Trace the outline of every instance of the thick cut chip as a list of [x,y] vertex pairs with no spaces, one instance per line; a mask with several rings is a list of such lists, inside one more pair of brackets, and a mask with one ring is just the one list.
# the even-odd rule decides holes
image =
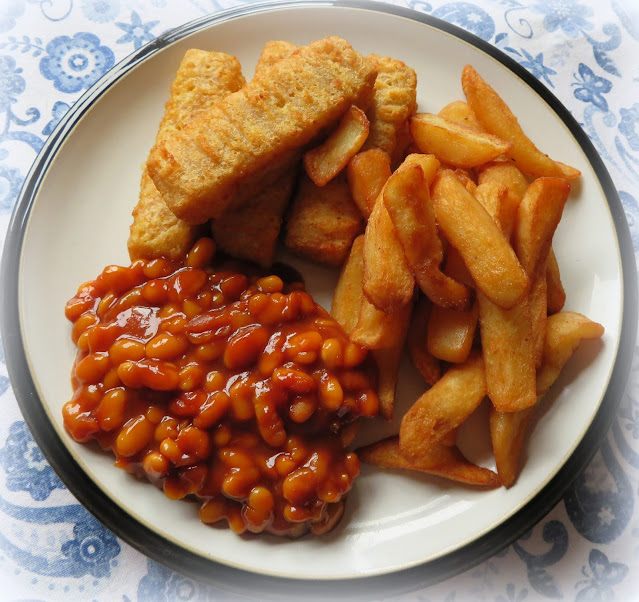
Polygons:
[[433,305],[428,325],[427,348],[431,355],[444,361],[454,363],[464,363],[470,353],[478,320],[478,306],[475,302],[469,310],[457,311],[449,308]]
[[366,226],[364,250],[364,276],[363,287],[366,298],[379,310],[391,313],[405,306],[411,301],[414,291],[414,278],[408,265],[402,246],[386,208],[381,194],[378,198]]
[[535,278],[539,272],[545,270],[547,257],[551,247],[553,235],[562,215],[570,190],[570,183],[562,178],[550,178],[542,177],[535,180],[528,188],[523,198],[518,210],[514,234],[513,245],[521,264],[531,279]]
[[472,353],[464,364],[453,366],[425,393],[415,402],[405,415],[401,423],[399,437],[401,453],[410,460],[418,458],[433,446],[437,444],[452,430],[456,428],[469,417],[479,405],[486,394],[483,360],[479,354]]
[[362,289],[363,269],[363,254],[364,236],[360,235],[354,241],[347,259],[343,264],[333,297],[331,308],[331,314],[346,332],[349,336],[355,328],[359,319],[361,302],[364,298]]
[[410,356],[413,364],[421,374],[426,382],[431,386],[435,384],[441,376],[441,366],[439,360],[430,353],[427,347],[428,327],[432,303],[427,297],[420,295],[414,309],[409,329],[407,343]]
[[414,70],[398,60],[373,54],[367,57],[378,73],[375,83],[375,92],[373,101],[366,112],[370,122],[370,132],[362,150],[377,148],[387,153],[391,158],[393,164],[401,157],[410,139],[406,134],[408,127],[408,120],[415,112],[417,106],[416,99],[417,78]]
[[228,96],[173,137],[155,145],[147,162],[149,174],[168,205],[177,216],[191,223],[201,223],[247,201],[251,194],[276,180],[288,167],[292,158],[319,134],[338,122],[352,105],[367,107],[372,98],[376,71],[370,62],[353,50],[347,42],[337,37],[328,37],[301,48],[290,56],[275,63],[237,92]]
[[306,175],[302,175],[287,221],[285,244],[295,254],[318,263],[337,266],[343,263],[355,238],[362,231],[363,221],[360,211],[352,199],[345,174],[341,174],[325,186],[317,187]]
[[[331,313],[353,341],[367,348],[373,348],[372,357],[378,368],[378,393],[380,414],[388,420],[392,417],[399,366],[412,307],[411,303],[391,316],[376,309],[365,299],[362,289],[363,267],[363,252],[364,236],[359,236],[353,243],[349,256],[343,266],[332,302]],[[358,337],[358,326],[362,336]]]
[[533,348],[534,362],[536,367],[540,366],[542,359],[546,332],[547,310],[547,283],[545,269],[541,273],[537,274],[532,282],[531,290],[529,296],[529,301],[531,321],[531,331],[533,335]]
[[468,308],[470,301],[470,292],[467,287],[444,274],[440,268],[443,257],[443,249],[440,241],[430,198],[429,188],[438,166],[438,162],[431,154],[432,166],[426,178],[421,165],[409,165],[398,170],[386,183],[382,195],[384,203],[403,248],[408,264],[417,283],[423,292],[436,304],[461,310]]
[[551,246],[547,260],[546,269],[547,291],[547,311],[549,315],[557,313],[563,309],[566,299],[566,294],[561,281],[559,266],[554,252]]
[[491,406],[489,417],[489,424],[493,449],[497,471],[501,482],[506,487],[510,487],[516,480],[519,468],[521,451],[529,423],[534,414],[535,405],[526,409],[515,412],[501,412]]
[[370,149],[359,153],[350,161],[347,167],[347,177],[352,197],[365,219],[368,219],[373,209],[375,202],[382,190],[385,183],[391,175],[390,159],[387,153],[379,149]]
[[[156,143],[175,134],[189,122],[208,110],[217,102],[227,95],[240,89],[245,83],[239,62],[235,57],[221,53],[190,49],[185,54],[171,86],[170,98],[165,107],[165,113],[159,127]],[[177,218],[168,207],[150,177],[146,166],[141,177],[139,200],[133,212],[133,220],[127,245],[131,260],[160,258],[183,259],[200,233],[199,229]]]
[[445,106],[439,111],[438,115],[443,118],[478,132],[482,132],[483,130],[470,106],[466,102],[459,100],[450,103]]
[[478,297],[480,330],[485,365],[487,392],[494,407],[502,411],[516,411],[534,405],[536,401],[535,379],[534,342],[531,324],[530,306],[526,298],[512,308],[504,309],[491,302],[483,293],[477,292]]
[[[482,293],[478,291],[477,300],[479,308],[480,330],[485,367],[487,391],[494,407],[506,411],[522,410],[533,405],[536,401],[535,382],[534,339],[529,298],[525,298],[512,308],[504,309],[496,305]],[[494,181],[488,181],[478,186],[478,198],[494,220],[503,230],[507,217],[502,211],[505,188],[502,184]]]
[[509,239],[513,230],[518,208],[525,193],[528,187],[528,181],[520,170],[510,162],[506,161],[496,161],[480,167],[478,181],[479,185],[491,183],[491,182],[505,186],[507,191],[506,196],[502,199],[502,203],[499,218],[505,236]]
[[319,146],[305,153],[303,160],[306,171],[309,176],[317,186],[324,186],[345,168],[348,163],[357,153],[365,142],[369,132],[369,122],[364,112],[354,105],[343,117],[337,129]]
[[395,345],[406,321],[412,309],[412,300],[393,312],[385,312],[378,309],[364,297],[360,306],[357,325],[350,335],[352,341],[368,349],[388,349]]
[[604,333],[603,326],[576,312],[560,312],[548,317],[542,363],[537,374],[537,393],[540,397],[545,394],[555,381],[564,365],[573,354],[580,342],[585,339],[594,339],[602,337]]
[[392,436],[357,450],[357,455],[363,462],[383,468],[396,468],[423,472],[466,484],[490,487],[495,487],[501,485],[498,476],[492,471],[486,468],[478,466],[468,461],[456,446],[447,446],[441,443],[435,445],[419,457],[409,461],[401,453],[397,436]]
[[476,186],[474,193],[475,197],[499,225],[504,233],[504,225],[507,219],[504,213],[504,207],[507,195],[507,189],[503,184],[492,181],[482,183]]
[[[537,373],[537,395],[539,399],[548,391],[559,375],[561,370],[582,340],[600,338],[604,332],[603,327],[580,314],[572,312],[561,312],[549,317],[547,321],[544,353],[542,364]],[[524,410],[516,412],[501,412],[491,408],[490,421],[489,420],[492,442],[498,473],[504,486],[511,486],[516,479],[519,469],[521,451],[528,425],[534,413],[535,405]]]
[[492,87],[483,80],[472,66],[466,65],[462,73],[462,86],[468,102],[482,127],[488,132],[505,141],[512,143],[512,147],[505,153],[524,174],[536,177],[543,176],[550,176],[572,178],[580,176],[579,171],[554,161],[547,155],[541,152],[526,135],[519,124],[518,120],[508,106]]
[[493,160],[508,151],[512,145],[495,136],[474,130],[436,115],[425,113],[421,113],[412,118],[410,127],[415,143],[421,152],[434,154],[441,162],[458,167],[467,168],[472,168]]
[[385,348],[373,349],[371,353],[378,369],[378,384],[379,412],[387,421],[392,418],[400,363],[402,357],[412,310],[412,303],[396,312],[396,325],[393,331],[394,338]]
[[457,249],[462,257],[478,288],[493,302],[503,308],[513,307],[528,293],[530,282],[511,246],[502,233],[500,228],[473,195],[468,192],[451,171],[443,170],[435,181],[432,192],[433,205],[439,228],[451,245]]

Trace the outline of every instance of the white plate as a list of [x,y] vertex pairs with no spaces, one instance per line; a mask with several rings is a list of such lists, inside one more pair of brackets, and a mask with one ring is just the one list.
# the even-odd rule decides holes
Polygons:
[[[9,291],[3,319],[3,338],[9,349],[9,366],[24,414],[48,458],[78,498],[124,539],[161,561],[188,573],[203,574],[235,590],[245,574],[228,566],[270,576],[317,580],[337,580],[385,575],[425,564],[396,578],[370,579],[377,593],[454,574],[496,551],[546,513],[594,452],[623,391],[636,327],[636,273],[623,212],[602,162],[569,114],[537,81],[502,54],[467,33],[417,13],[378,5],[329,6],[313,2],[269,10],[255,5],[179,28],[121,63],[82,98],[51,137],[31,172],[12,221],[5,254],[3,290]],[[194,504],[170,501],[161,492],[113,467],[113,458],[73,442],[63,429],[61,409],[71,393],[69,378],[74,352],[63,307],[81,282],[94,278],[107,263],[127,263],[126,242],[142,164],[154,139],[172,77],[186,48],[198,47],[237,55],[249,78],[265,41],[282,38],[301,45],[330,34],[346,37],[359,52],[394,56],[417,70],[419,110],[435,112],[450,100],[463,98],[460,82],[461,67],[471,62],[516,111],[523,126],[539,146],[582,171],[554,241],[568,300],[566,309],[578,311],[605,325],[605,337],[580,349],[549,397],[525,451],[526,465],[515,487],[483,492],[425,476],[364,468],[348,500],[345,518],[330,535],[290,541],[269,536],[239,537],[227,530],[201,525]],[[489,447],[481,412],[466,431],[466,453],[491,467]],[[300,264],[311,292],[326,302],[335,283],[335,274]],[[399,408],[406,408],[424,388],[408,364],[402,370]],[[363,437],[369,441],[397,429],[397,423],[366,430]],[[361,592],[351,581],[335,586]],[[270,583],[255,576],[251,583]]]

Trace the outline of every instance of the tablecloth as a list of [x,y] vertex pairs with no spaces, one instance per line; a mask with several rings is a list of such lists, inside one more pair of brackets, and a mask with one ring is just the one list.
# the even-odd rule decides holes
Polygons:
[[[603,158],[618,189],[631,229],[635,252],[639,252],[639,7],[637,0],[475,0],[468,2],[397,0],[391,2],[452,22],[498,47],[544,83],[572,112]],[[530,600],[639,600],[639,354],[637,349],[629,384],[611,430],[585,472],[577,478],[562,501],[526,535],[485,562],[453,579],[400,596],[402,600],[440,601],[485,600],[507,602]],[[225,596],[214,588],[182,576],[142,555],[109,531],[76,502],[41,454],[20,414],[6,370],[5,357],[12,349],[0,350],[0,589],[0,600],[113,600],[128,601],[225,600]],[[0,243],[4,240],[10,215],[25,176],[44,141],[74,101],[117,62],[167,30],[201,16],[247,3],[240,0],[1,0],[0,5]]]

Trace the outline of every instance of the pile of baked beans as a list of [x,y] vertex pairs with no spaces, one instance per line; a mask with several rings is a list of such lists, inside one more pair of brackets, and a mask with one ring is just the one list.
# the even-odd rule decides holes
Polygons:
[[343,513],[343,499],[359,472],[358,456],[346,449],[355,436],[358,416],[372,416],[378,413],[378,401],[365,350],[351,342],[335,320],[311,298],[299,281],[285,283],[278,275],[260,276],[243,267],[214,264],[215,244],[205,237],[195,244],[183,263],[161,259],[136,261],[127,267],[107,266],[95,280],[82,285],[66,306],[66,317],[73,323],[72,338],[78,349],[72,376],[73,398],[63,406],[64,424],[76,442],[96,441],[116,455],[116,465],[162,486],[168,498],[194,497],[200,500],[200,519],[207,524],[225,520],[235,533],[264,531],[296,537],[309,529],[317,534],[330,530]]

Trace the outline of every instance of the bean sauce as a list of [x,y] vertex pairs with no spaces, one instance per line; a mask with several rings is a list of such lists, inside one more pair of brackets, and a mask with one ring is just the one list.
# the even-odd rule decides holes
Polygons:
[[64,424],[76,442],[97,441],[102,448],[114,452],[117,466],[161,486],[169,499],[194,498],[200,502],[199,517],[206,524],[225,520],[235,533],[268,531],[280,535],[298,536],[309,530],[319,534],[330,530],[341,518],[344,498],[360,471],[357,455],[347,449],[355,435],[358,417],[377,415],[378,401],[365,350],[351,342],[335,320],[306,293],[301,282],[284,283],[278,275],[261,275],[214,264],[215,244],[205,237],[195,244],[184,262],[138,260],[127,267],[107,266],[95,280],[83,284],[66,306],[66,317],[73,323],[72,338],[78,349],[72,375],[73,397],[63,408]]

